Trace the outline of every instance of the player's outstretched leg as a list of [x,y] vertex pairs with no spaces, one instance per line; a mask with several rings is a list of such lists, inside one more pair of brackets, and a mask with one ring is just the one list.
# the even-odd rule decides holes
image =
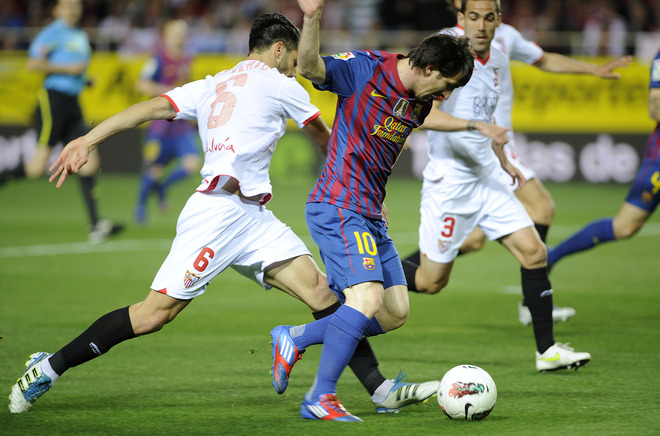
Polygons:
[[318,401],[312,401],[308,400],[308,395],[305,395],[301,405],[301,416],[306,419],[330,420],[337,421],[354,422],[363,420],[347,411],[341,403],[335,394],[323,394],[319,396]]
[[436,396],[440,383],[439,381],[432,381],[421,383],[404,383],[403,380],[407,376],[401,371],[393,383],[384,400],[379,402],[373,401],[375,407],[378,413],[398,413],[404,407],[413,404],[426,403],[432,398]]
[[271,373],[273,377],[273,384],[278,394],[282,394],[288,386],[289,376],[293,366],[297,360],[301,359],[304,350],[300,351],[294,343],[289,333],[291,326],[277,326],[270,332],[272,339],[271,343],[272,349],[273,364],[271,369]]
[[9,397],[10,401],[9,408],[11,413],[20,413],[28,411],[32,406],[35,401],[49,390],[53,384],[51,378],[44,374],[41,368],[41,362],[52,355],[45,352],[38,352],[31,355],[29,360],[26,363],[26,369],[24,373],[13,386]]
[[555,343],[542,354],[536,351],[536,367],[538,371],[542,372],[559,370],[564,369],[576,369],[587,365],[591,359],[591,355],[587,352],[577,352],[567,344]]

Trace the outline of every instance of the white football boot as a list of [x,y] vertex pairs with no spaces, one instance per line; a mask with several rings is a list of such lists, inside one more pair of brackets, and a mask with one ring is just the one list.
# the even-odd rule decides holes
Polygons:
[[401,371],[395,380],[393,380],[394,384],[387,394],[386,398],[381,402],[373,402],[378,413],[398,413],[404,407],[412,404],[425,403],[436,396],[440,383],[439,381],[432,381],[421,383],[405,383],[401,381],[407,376]]
[[587,365],[591,359],[591,355],[586,352],[577,352],[566,344],[556,342],[542,354],[536,351],[536,367],[538,371],[542,372],[559,370],[564,369],[576,369]]
[[32,406],[35,401],[49,390],[53,384],[52,379],[41,371],[41,362],[52,355],[44,352],[39,352],[31,355],[29,360],[26,363],[26,369],[24,373],[13,386],[9,397],[10,401],[9,408],[11,413],[20,413],[28,411]]

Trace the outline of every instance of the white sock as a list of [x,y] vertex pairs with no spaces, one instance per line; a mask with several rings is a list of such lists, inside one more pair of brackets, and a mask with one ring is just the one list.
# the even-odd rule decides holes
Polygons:
[[379,403],[385,400],[390,390],[394,385],[394,381],[387,379],[379,386],[371,397],[373,402]]
[[45,359],[41,361],[41,371],[50,378],[52,382],[56,381],[56,379],[60,377],[59,376],[53,369],[49,362],[49,359]]

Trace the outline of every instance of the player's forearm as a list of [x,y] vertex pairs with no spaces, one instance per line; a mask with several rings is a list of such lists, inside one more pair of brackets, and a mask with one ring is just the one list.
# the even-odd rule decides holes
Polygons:
[[322,155],[326,156],[331,131],[320,116],[320,115],[308,123],[303,129],[303,131],[318,148]]
[[655,121],[660,123],[660,88],[653,88],[649,93],[648,110],[650,118]]
[[426,118],[424,122],[420,127],[420,129],[426,129],[449,132],[466,131],[478,130],[478,123],[485,124],[479,121],[473,120],[469,120],[458,118],[434,107]]
[[95,149],[103,142],[113,136],[124,131],[134,128],[145,122],[158,119],[170,119],[176,116],[176,112],[167,99],[159,96],[144,102],[138,103],[110,117],[99,124],[84,136],[86,142],[90,145],[91,149]]
[[581,74],[597,74],[598,65],[591,64],[584,62],[556,53],[552,53],[546,52],[542,60],[535,65],[542,70],[547,72],[558,73]]
[[325,64],[320,56],[320,44],[319,39],[321,15],[322,15],[322,8],[318,8],[312,15],[305,15],[300,40],[298,54],[298,70],[301,76],[317,84],[324,84],[326,77]]

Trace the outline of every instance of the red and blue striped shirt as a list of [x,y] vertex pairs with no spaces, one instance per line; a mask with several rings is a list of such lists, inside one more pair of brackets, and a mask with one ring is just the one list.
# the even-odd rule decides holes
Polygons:
[[314,85],[317,89],[330,91],[338,95],[336,115],[334,121],[324,169],[308,199],[308,203],[329,203],[341,208],[348,209],[369,218],[381,218],[381,207],[385,197],[385,185],[406,140],[412,130],[422,124],[432,106],[432,100],[417,100],[401,82],[397,70],[397,62],[403,55],[380,51],[355,51],[324,57],[327,78],[323,85]]

